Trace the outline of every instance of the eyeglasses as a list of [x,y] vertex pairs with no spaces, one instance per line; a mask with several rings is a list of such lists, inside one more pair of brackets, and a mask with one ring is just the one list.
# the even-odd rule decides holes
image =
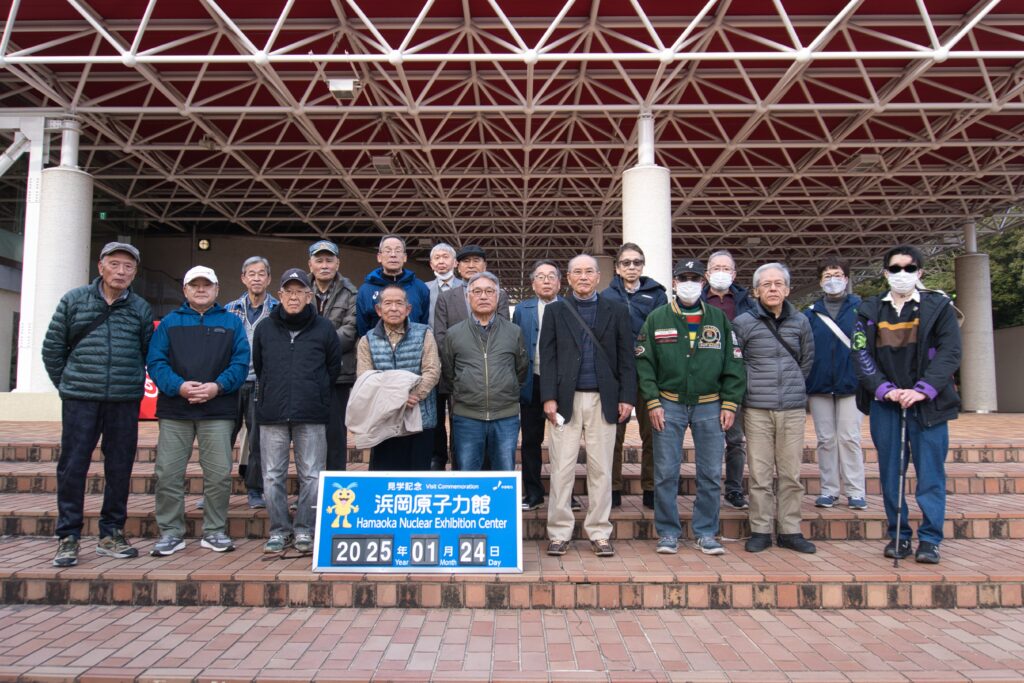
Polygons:
[[885,270],[892,274],[895,274],[904,271],[911,274],[915,273],[919,270],[919,266],[915,264],[910,264],[905,266],[901,266],[894,264],[887,266]]
[[633,267],[641,267],[645,265],[645,259],[623,259],[619,261],[619,265],[624,268]]
[[534,276],[534,280],[545,282],[553,282],[558,280],[558,276],[554,274],[538,274]]
[[481,289],[476,288],[468,290],[468,292],[471,296],[482,297],[486,296],[488,297],[493,296],[497,294],[497,290],[493,288],[487,288]]
[[592,269],[579,270],[575,270],[570,271],[570,275],[575,277],[588,276],[595,276],[599,273],[597,270],[590,268]]
[[387,248],[379,250],[382,255],[400,255],[404,253],[404,249],[400,248]]
[[767,290],[776,289],[781,290],[786,287],[786,283],[783,281],[773,281],[769,282],[763,282],[758,285],[758,289]]
[[282,299],[286,298],[291,299],[300,299],[312,293],[308,290],[298,290],[294,291],[288,290],[282,290],[278,293]]
[[679,282],[701,282],[701,276],[696,274],[686,273],[675,276],[675,279]]

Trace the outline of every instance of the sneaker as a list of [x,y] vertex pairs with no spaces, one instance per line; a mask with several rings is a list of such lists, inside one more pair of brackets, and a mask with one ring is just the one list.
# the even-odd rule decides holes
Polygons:
[[111,536],[102,537],[97,545],[96,550],[98,555],[111,557],[121,559],[133,558],[138,557],[138,550],[130,545],[121,530],[115,530]]
[[67,536],[59,539],[58,545],[58,549],[52,561],[53,566],[58,567],[69,567],[78,564],[79,540],[72,536]]
[[203,510],[205,507],[205,497],[201,497],[196,503],[195,508],[198,510]]
[[290,535],[280,534],[272,534],[264,545],[263,549],[263,553],[268,554],[276,554],[281,553],[292,543],[292,539]]
[[224,532],[216,532],[204,535],[201,541],[201,547],[209,549],[218,552],[223,552],[230,551],[235,549],[233,542]]
[[926,564],[937,564],[941,561],[938,549],[938,545],[925,541],[920,541],[915,556],[916,562]]
[[621,507],[622,501],[622,496],[621,491],[612,491],[612,500],[611,507],[616,508]]
[[254,490],[251,490],[247,492],[248,505],[250,509],[261,509],[267,507],[262,492]]
[[565,555],[570,545],[569,541],[559,541],[554,540],[550,541],[546,551],[549,556],[560,556]]
[[753,532],[745,544],[745,551],[754,553],[763,551],[772,546],[772,534]]
[[185,548],[186,544],[183,538],[168,535],[164,535],[155,543],[151,552],[151,556],[168,556]]
[[609,540],[605,539],[600,539],[596,540],[592,540],[591,545],[592,549],[596,556],[601,557],[609,557],[614,556],[615,552],[613,547]]
[[857,498],[850,497],[848,500],[848,508],[855,510],[863,510],[867,509],[867,501],[863,498]]
[[536,500],[524,500],[522,504],[522,511],[530,511],[535,510],[539,508],[543,505],[543,499]]
[[725,550],[721,543],[719,543],[713,536],[706,536],[697,538],[695,545],[703,554],[710,555],[720,555],[725,554]]
[[656,552],[660,554],[676,554],[678,551],[678,541],[676,537],[665,536],[667,537],[661,537],[658,542],[656,548]]
[[570,505],[572,511],[580,511],[583,509],[583,505],[581,499],[574,495],[571,498],[571,507]]
[[802,533],[794,534],[779,534],[777,538],[777,545],[781,548],[789,549],[798,552],[806,554],[812,554],[816,553],[816,546],[804,537]]
[[911,543],[910,539],[903,539],[899,541],[899,549],[897,554],[897,545],[895,540],[890,540],[884,550],[884,555],[886,558],[895,559],[902,559],[912,554]]
[[831,508],[834,506],[838,499],[836,496],[826,495],[820,495],[815,501],[815,506],[821,508]]
[[736,509],[748,509],[749,507],[748,503],[745,497],[741,492],[734,491],[725,494],[724,498],[729,505]]
[[642,502],[644,507],[648,509],[654,509],[654,491],[643,491],[642,498]]
[[313,549],[313,538],[311,534],[305,533],[296,533],[293,545],[296,551],[303,553],[311,553]]

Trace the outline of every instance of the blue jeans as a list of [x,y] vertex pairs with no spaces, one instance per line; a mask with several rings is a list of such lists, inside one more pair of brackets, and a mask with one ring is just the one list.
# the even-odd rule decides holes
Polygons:
[[458,469],[464,471],[480,471],[486,454],[492,471],[513,471],[515,467],[515,455],[520,423],[519,415],[489,421],[470,418],[453,414],[451,418],[453,447]]
[[680,537],[681,525],[676,502],[677,501],[684,436],[687,426],[691,427],[696,453],[696,469],[697,491],[695,499],[692,525],[694,537],[715,536],[719,530],[720,493],[724,447],[724,438],[720,421],[720,402],[689,406],[662,399],[662,404],[665,414],[665,428],[660,432],[654,429],[654,506],[656,531],[660,537]]
[[[306,423],[260,425],[261,450],[266,508],[271,521],[270,534],[314,533],[319,476],[325,466],[328,449],[325,424]],[[290,516],[286,486],[290,453],[289,447],[294,444],[294,456],[299,487],[298,502],[294,518],[294,526]]]
[[[948,450],[948,423],[944,422],[928,427],[922,425],[915,410],[911,408],[907,413],[911,457],[916,475],[915,498],[924,518],[918,528],[918,540],[939,544],[942,540],[946,497],[946,477],[944,465]],[[900,470],[902,455],[901,409],[896,403],[872,401],[870,411],[870,431],[878,453],[878,462],[885,510],[888,522],[887,532],[890,539],[895,539]],[[912,533],[907,517],[908,512],[904,497],[900,519],[899,539],[911,539]]]

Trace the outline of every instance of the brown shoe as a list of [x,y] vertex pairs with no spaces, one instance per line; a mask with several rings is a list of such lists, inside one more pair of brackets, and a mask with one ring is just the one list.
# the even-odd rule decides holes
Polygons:
[[592,540],[591,545],[594,552],[598,557],[609,557],[614,556],[615,552],[613,547],[609,540],[605,539],[600,539],[598,540]]
[[553,540],[548,543],[547,554],[553,556],[561,556],[566,554],[569,546],[569,541],[561,541]]

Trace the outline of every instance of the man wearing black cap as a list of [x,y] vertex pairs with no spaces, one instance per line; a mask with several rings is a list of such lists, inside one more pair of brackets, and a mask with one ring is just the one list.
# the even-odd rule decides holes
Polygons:
[[340,259],[338,245],[329,240],[319,240],[309,247],[310,282],[316,286],[312,288],[313,299],[317,312],[331,323],[336,332],[341,351],[341,370],[330,391],[330,410],[326,430],[327,445],[326,470],[344,470],[347,466],[347,431],[345,427],[345,417],[349,394],[355,380],[356,318],[356,300],[358,291],[352,282],[339,273]]
[[[270,537],[264,547],[266,553],[280,553],[291,543],[301,552],[312,551],[318,476],[325,466],[327,444],[326,429],[331,407],[324,399],[332,389],[341,369],[341,348],[332,323],[318,314],[312,302],[314,296],[307,274],[293,267],[282,275],[279,293],[281,304],[272,311],[266,323],[259,326],[254,334],[253,363],[258,382],[257,421],[259,425],[263,460],[264,494],[271,522]],[[294,444],[295,461],[299,484],[298,504],[293,525],[289,514],[286,486],[290,444]]]
[[[480,246],[473,244],[462,246],[456,254],[457,268],[463,282],[438,295],[434,313],[433,332],[439,349],[443,349],[443,342],[448,330],[458,323],[469,318],[470,309],[465,282],[478,273],[487,271],[486,253]],[[438,431],[442,429],[446,408],[441,406],[442,400],[446,405],[450,394],[450,388],[442,375],[438,390]],[[448,460],[448,449],[435,448],[431,464],[431,470],[444,470]],[[504,289],[499,289],[497,309],[497,315],[510,320],[508,294]]]
[[61,298],[46,334],[42,349],[43,363],[62,400],[62,451],[57,466],[58,494],[58,519],[56,529],[59,543],[53,566],[64,567],[78,564],[79,539],[82,532],[85,485],[91,457],[101,434],[106,483],[99,527],[101,537],[97,547],[97,554],[118,558],[136,557],[138,553],[124,537],[129,487],[137,445],[139,404],[144,391],[146,354],[153,331],[153,318],[150,306],[130,289],[141,257],[137,249],[128,243],[110,242],[101,249],[98,265],[99,276],[90,284],[69,291]]

